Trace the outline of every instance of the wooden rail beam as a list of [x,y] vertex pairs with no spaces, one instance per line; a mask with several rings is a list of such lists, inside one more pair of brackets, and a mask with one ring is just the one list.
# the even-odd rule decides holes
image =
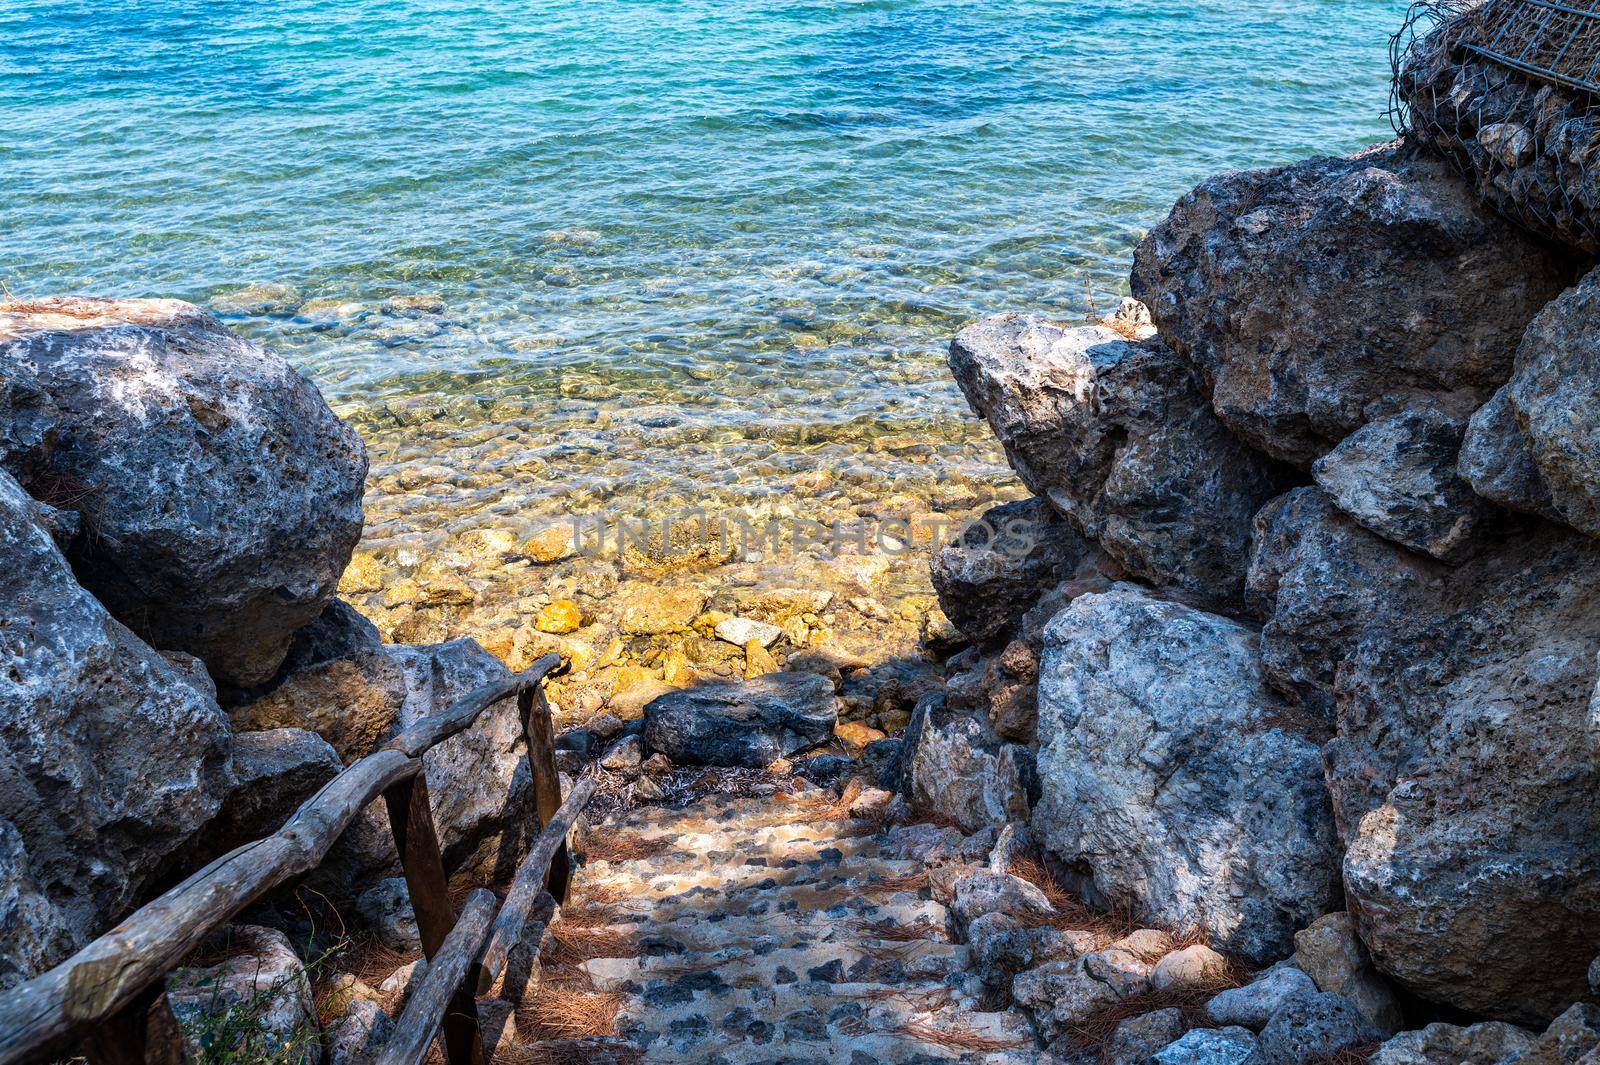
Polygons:
[[477,989],[480,994],[487,993],[502,974],[510,949],[520,939],[530,912],[543,891],[552,858],[564,849],[567,834],[593,794],[597,782],[591,774],[579,780],[564,803],[544,828],[534,846],[519,865],[491,933],[483,957]]
[[[536,683],[521,683],[518,689],[518,707],[524,734],[526,753],[535,794],[535,804],[541,830],[551,825],[562,805],[559,776],[555,760],[553,725],[549,706],[541,685]],[[545,889],[560,903],[565,901],[570,875],[569,860],[564,837],[549,863]]]
[[435,744],[469,727],[486,707],[514,693],[534,688],[561,663],[558,655],[547,655],[519,676],[480,687],[442,711],[412,725],[379,750],[349,766],[300,807],[278,833],[240,847],[204,867],[53,968],[0,995],[0,1065],[17,1065],[73,1031],[89,1035],[100,1025],[124,1023],[121,1015],[198,945],[205,936],[270,891],[320,865],[332,845],[369,803],[398,783],[421,773],[420,756]]
[[[466,901],[460,918],[430,963],[422,982],[409,996],[406,1007],[393,1033],[375,1059],[374,1065],[419,1065],[426,1057],[429,1046],[442,1024],[448,1033],[452,1019],[470,1014],[472,1029],[477,1030],[476,1006],[472,991],[474,969],[499,903],[493,892],[480,888],[473,891]],[[474,1065],[484,1062],[482,1042],[479,1036],[469,1059]]]

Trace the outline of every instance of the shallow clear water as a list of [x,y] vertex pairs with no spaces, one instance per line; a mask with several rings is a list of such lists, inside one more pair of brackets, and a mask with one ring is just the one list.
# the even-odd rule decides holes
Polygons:
[[[216,300],[253,281],[293,286],[274,314],[234,314],[239,327],[284,351],[362,431],[373,451],[372,543],[535,512],[782,498],[822,466],[845,502],[904,491],[924,498],[1004,481],[998,450],[968,418],[942,363],[949,333],[979,313],[1022,307],[1073,318],[1115,305],[1133,244],[1183,190],[1212,171],[1350,150],[1386,136],[1386,42],[1405,5],[1391,0],[834,0],[534,0],[290,0],[272,5],[132,0],[106,5],[0,0],[0,278],[19,296],[69,291]],[[443,313],[386,314],[382,299],[411,293],[441,296]]]

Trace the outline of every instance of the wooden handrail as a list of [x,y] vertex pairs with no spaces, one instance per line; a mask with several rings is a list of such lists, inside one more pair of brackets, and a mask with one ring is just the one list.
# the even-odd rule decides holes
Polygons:
[[[376,1058],[376,1065],[417,1065],[424,1060],[435,1035],[446,1022],[446,1011],[451,1006],[473,1008],[470,993],[462,1000],[461,992],[488,936],[498,903],[493,892],[480,888],[469,894],[461,916],[430,963],[422,983],[409,995],[406,1007],[394,1031]],[[482,1053],[481,1043],[477,1048],[480,1061]]]
[[431,747],[471,726],[487,707],[511,695],[537,690],[545,677],[560,665],[559,655],[546,655],[519,675],[475,689],[443,711],[415,723],[379,749],[349,766],[305,802],[275,834],[239,847],[207,865],[50,970],[0,994],[0,1065],[14,1065],[74,1030],[91,1031],[127,1010],[213,931],[249,905],[289,881],[312,871],[365,807],[397,784],[418,776],[422,769],[421,755]]
[[487,993],[502,974],[511,947],[520,939],[526,922],[536,900],[544,890],[552,861],[597,786],[594,776],[588,774],[577,782],[566,800],[517,869],[484,951],[477,988],[479,994]]

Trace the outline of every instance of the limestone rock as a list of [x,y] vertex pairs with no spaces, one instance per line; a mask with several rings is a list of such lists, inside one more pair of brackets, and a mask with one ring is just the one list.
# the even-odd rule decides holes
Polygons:
[[1274,1014],[1292,997],[1318,993],[1318,987],[1306,973],[1292,965],[1280,965],[1272,968],[1250,983],[1240,987],[1222,991],[1206,1004],[1206,1014],[1209,1020],[1220,1026],[1235,1025],[1258,1031],[1264,1027]]
[[1513,353],[1524,326],[1573,276],[1567,256],[1516,228],[1485,205],[1446,163],[1397,143],[1370,148],[1349,158],[1315,158],[1277,169],[1223,172],[1182,197],[1135,251],[1132,293],[1145,302],[1164,339],[1199,367],[1212,386],[1211,400],[1222,421],[1262,452],[1304,468],[1378,412],[1423,401],[1464,414],[1482,404],[1510,374]]
[[356,912],[384,947],[400,953],[413,953],[421,949],[420,933],[410,900],[406,881],[399,876],[382,879],[362,893],[356,902]]
[[1248,1031],[1234,1026],[1218,1029],[1195,1029],[1150,1057],[1151,1065],[1237,1065],[1252,1060],[1256,1049],[1256,1038]]
[[1195,945],[1165,954],[1156,964],[1151,973],[1151,986],[1155,991],[1205,989],[1221,986],[1229,979],[1230,968],[1226,959],[1214,950],[1204,945]]
[[24,841],[15,826],[10,821],[0,821],[0,928],[6,932],[0,943],[0,989],[9,988],[30,978],[71,953],[73,948],[83,937],[65,924],[62,916],[34,879]]
[[1105,1048],[1102,1058],[1105,1065],[1148,1065],[1152,1055],[1178,1040],[1188,1027],[1179,1008],[1167,1008],[1130,1018],[1120,1023]]
[[966,923],[966,936],[971,949],[975,969],[986,986],[1010,989],[1012,981],[1019,972],[1053,961],[1075,957],[1106,946],[1105,937],[1083,930],[1065,930],[1039,925],[1004,912],[993,912],[975,917]]
[[1240,596],[1251,515],[1285,484],[1275,468],[1232,436],[1211,412],[1203,383],[1188,365],[1157,338],[1134,343],[1101,326],[1069,327],[1035,317],[1004,313],[967,328],[952,343],[949,363],[973,410],[987,418],[1021,479],[1038,495],[1043,496],[1125,568],[1155,583],[1170,584],[1207,603],[1228,604]]
[[58,417],[47,461],[18,469],[27,486],[69,483],[83,488],[74,504],[96,535],[75,539],[71,558],[78,577],[116,616],[157,647],[188,651],[203,659],[217,680],[246,686],[272,678],[295,630],[316,618],[330,599],[362,529],[361,499],[368,462],[359,438],[330,411],[315,388],[276,355],[235,335],[198,307],[172,300],[99,300],[63,298],[0,313],[0,361],[22,365],[51,398]]
[[991,508],[934,557],[931,570],[933,584],[945,615],[974,643],[987,644],[1002,638],[1047,588],[1073,576],[1095,552],[1094,546],[1077,533],[1044,499],[1033,497]]
[[1543,1034],[1536,1039],[1533,1046],[1517,1061],[1517,1065],[1560,1065],[1589,1059],[1600,1044],[1600,1006],[1581,1002],[1574,1004],[1553,1020]]
[[1506,387],[1507,397],[1555,511],[1567,524],[1592,536],[1600,536],[1600,273],[1591,273],[1541,311],[1528,327],[1516,354],[1515,371]]
[[1506,388],[1502,388],[1470,418],[1458,461],[1458,472],[1478,495],[1508,509],[1560,520],[1548,488],[1544,483],[1533,455],[1530,443],[1519,426]]
[[1296,723],[1292,708],[1265,686],[1255,632],[1236,622],[1152,597],[1132,585],[1118,585],[1109,592],[1079,597],[1048,628],[1040,679],[1040,799],[1029,827],[1038,844],[1068,864],[1084,866],[1095,900],[1126,907],[1171,927],[1203,927],[1219,946],[1259,961],[1286,954],[1295,929],[1334,906],[1338,897],[1337,842],[1324,788],[1318,747]]
[[825,677],[807,673],[775,673],[736,683],[711,684],[661,695],[646,706],[644,738],[648,747],[677,763],[732,766],[763,767],[781,757],[824,743],[832,737],[838,714],[838,702],[832,683]]
[[1070,1026],[1082,1022],[1108,1006],[1149,991],[1150,963],[1135,953],[1114,946],[1071,959],[1053,961],[1021,973],[1014,979],[1012,990],[1016,1002],[1033,1010],[1040,1035],[1047,1041],[1053,1041],[1068,1031]]
[[52,441],[60,418],[53,401],[29,369],[19,362],[0,359],[0,464],[11,470],[27,471],[43,461],[46,445]]
[[1020,919],[1049,918],[1056,912],[1040,889],[1022,878],[1005,873],[980,871],[956,881],[951,909],[958,928],[964,930],[980,917],[992,914],[1001,914]]
[[1446,561],[1460,561],[1477,546],[1477,534],[1489,510],[1456,471],[1465,427],[1463,420],[1431,407],[1410,407],[1398,413],[1378,418],[1356,430],[1313,465],[1313,477],[1336,505],[1364,527],[1393,542]]
[[783,629],[778,626],[755,620],[735,616],[726,618],[717,623],[714,630],[717,637],[727,642],[743,647],[752,641],[756,642],[763,648],[770,648],[783,634]]
[[1371,1065],[1497,1065],[1518,1061],[1533,1046],[1534,1037],[1524,1030],[1502,1022],[1485,1022],[1465,1027],[1436,1022],[1420,1030],[1404,1032],[1386,1041],[1370,1058]]
[[1249,1059],[1250,1065],[1297,1065],[1326,1058],[1344,1050],[1378,1041],[1381,1036],[1347,998],[1333,993],[1320,993],[1313,995],[1291,997],[1281,1006],[1260,1033],[1256,1054]]
[[1348,913],[1339,912],[1323,916],[1295,935],[1295,957],[1300,967],[1315,983],[1321,991],[1340,994],[1349,999],[1372,1025],[1386,1034],[1397,1032],[1404,1027],[1401,1010],[1390,988],[1373,969],[1370,956],[1356,934],[1354,923]]
[[619,616],[619,628],[626,635],[656,635],[688,628],[703,609],[707,594],[698,588],[689,586],[659,586],[651,584],[640,584],[630,588],[622,595]]
[[290,1065],[319,1065],[322,1061],[322,1035],[304,966],[282,931],[250,925],[233,925],[223,934],[218,948],[227,958],[216,965],[175,970],[168,980],[168,998],[193,1060],[212,1060],[224,1054],[240,1061],[280,1061]]
[[1338,736],[1324,749],[1328,782],[1346,846],[1344,877],[1352,917],[1380,972],[1422,996],[1503,1020],[1546,1020],[1586,993],[1586,966],[1600,949],[1600,929],[1587,919],[1600,860],[1600,840],[1585,827],[1600,815],[1600,777],[1593,762],[1589,718],[1600,638],[1600,543],[1545,522],[1476,557],[1440,581],[1418,584],[1378,580],[1369,593],[1387,599],[1390,607],[1360,628],[1354,650],[1340,656]]
[[990,825],[1028,819],[1029,791],[1033,781],[1033,760],[1026,747],[1000,741],[986,722],[971,714],[949,711],[942,695],[934,694],[920,702],[905,736],[905,796],[914,806],[950,817],[966,831],[973,832]]
[[34,503],[8,474],[0,471],[0,603],[8,604],[0,632],[0,820],[9,821],[17,834],[5,833],[3,872],[20,925],[9,926],[0,951],[0,968],[19,974],[50,965],[103,930],[171,872],[229,790],[230,737],[226,718],[209,691],[193,687],[175,667],[121,625],[78,582],[48,532],[36,521]]
[[371,752],[380,738],[389,732],[405,700],[406,680],[402,667],[388,651],[380,647],[306,665],[287,676],[277,687],[260,698],[230,710],[230,720],[236,730],[251,731],[293,728],[311,730],[330,743],[346,765]]

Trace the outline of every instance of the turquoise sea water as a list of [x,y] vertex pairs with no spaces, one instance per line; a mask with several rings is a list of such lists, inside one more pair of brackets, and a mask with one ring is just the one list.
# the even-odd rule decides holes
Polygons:
[[[1350,150],[1387,136],[1385,43],[1405,5],[1389,0],[531,0],[114,1],[104,4],[0,0],[0,276],[14,294],[172,295],[233,309],[237,326],[283,350],[361,429],[374,453],[374,542],[534,510],[783,496],[819,466],[834,471],[842,499],[1001,480],[998,451],[970,422],[942,364],[949,333],[980,313],[1016,308],[1081,318],[1089,297],[1114,307],[1134,243],[1182,191],[1212,171]],[[442,311],[385,312],[385,297],[422,294],[442,299]],[[229,294],[256,281],[293,289],[243,306]]]

